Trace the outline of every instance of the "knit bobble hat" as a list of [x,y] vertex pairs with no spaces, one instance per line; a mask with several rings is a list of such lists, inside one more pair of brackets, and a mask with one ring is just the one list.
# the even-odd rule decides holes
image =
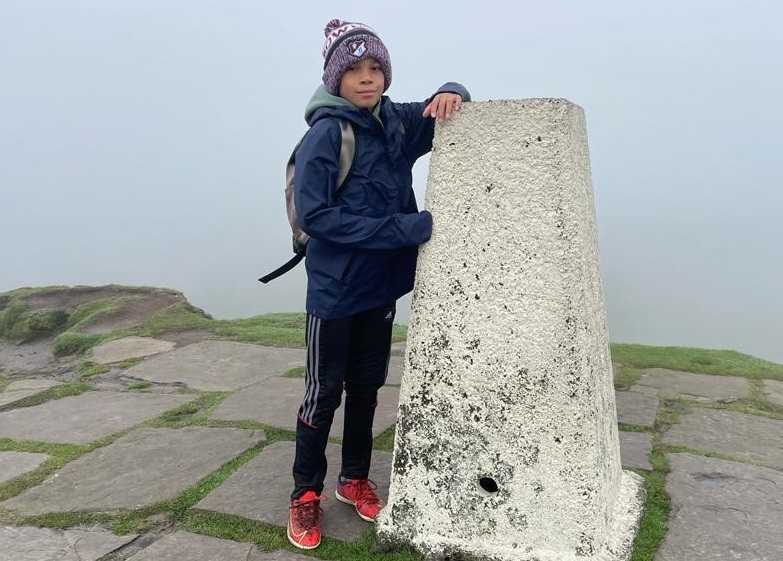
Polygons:
[[388,50],[374,30],[364,24],[333,19],[326,24],[324,32],[326,38],[322,52],[325,61],[324,66],[323,82],[328,92],[333,95],[339,95],[340,84],[343,76],[350,66],[363,59],[372,58],[378,62],[384,75],[384,92],[389,88],[392,78],[391,64]]

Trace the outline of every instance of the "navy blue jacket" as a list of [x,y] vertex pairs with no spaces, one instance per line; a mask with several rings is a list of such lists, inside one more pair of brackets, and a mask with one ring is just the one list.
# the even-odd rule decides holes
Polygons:
[[[427,102],[395,103],[384,96],[375,112],[357,107],[319,88],[308,106],[306,119],[310,127],[295,156],[294,201],[300,226],[310,237],[305,260],[308,279],[306,309],[308,313],[323,319],[335,319],[391,303],[412,289],[419,245],[429,239],[431,232],[431,215],[426,211],[419,212],[412,187],[412,168],[417,159],[431,150],[434,131],[434,119],[421,116]],[[356,139],[356,153],[351,171],[339,191],[335,192],[341,137],[338,119],[352,123]],[[471,100],[468,91],[458,83],[447,83],[436,92],[457,92],[465,102]]]

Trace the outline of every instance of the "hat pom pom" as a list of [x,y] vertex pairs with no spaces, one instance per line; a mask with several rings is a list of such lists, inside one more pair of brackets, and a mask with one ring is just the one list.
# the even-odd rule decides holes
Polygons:
[[324,33],[327,38],[330,33],[341,26],[344,22],[338,19],[331,19],[326,25],[324,29]]

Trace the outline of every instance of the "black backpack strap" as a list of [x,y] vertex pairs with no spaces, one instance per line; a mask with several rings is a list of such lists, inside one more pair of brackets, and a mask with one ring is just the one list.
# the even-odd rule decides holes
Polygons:
[[270,273],[258,279],[260,282],[265,284],[289,271],[293,268],[305,257],[305,253],[303,252],[297,254],[284,264]]

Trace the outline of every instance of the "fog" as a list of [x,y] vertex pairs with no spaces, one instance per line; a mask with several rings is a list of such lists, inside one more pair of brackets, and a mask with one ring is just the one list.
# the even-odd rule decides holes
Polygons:
[[[783,35],[778,28],[783,9],[777,2],[756,0],[637,3],[610,1],[396,3],[118,0],[106,1],[2,0],[0,10],[0,292],[24,286],[125,284],[175,288],[217,319],[304,309],[304,266],[264,287],[255,280],[290,257],[290,246],[282,192],[285,160],[304,130],[303,107],[320,81],[324,22],[335,17],[364,22],[374,27],[389,48],[395,73],[389,96],[396,101],[422,100],[441,84],[452,79],[467,85],[475,100],[563,97],[583,107],[587,117],[606,302],[611,341],[732,349],[783,363],[782,168],[780,164]],[[415,170],[418,199],[423,203],[428,161],[424,158]],[[398,320],[406,322],[409,299],[400,302]]]

